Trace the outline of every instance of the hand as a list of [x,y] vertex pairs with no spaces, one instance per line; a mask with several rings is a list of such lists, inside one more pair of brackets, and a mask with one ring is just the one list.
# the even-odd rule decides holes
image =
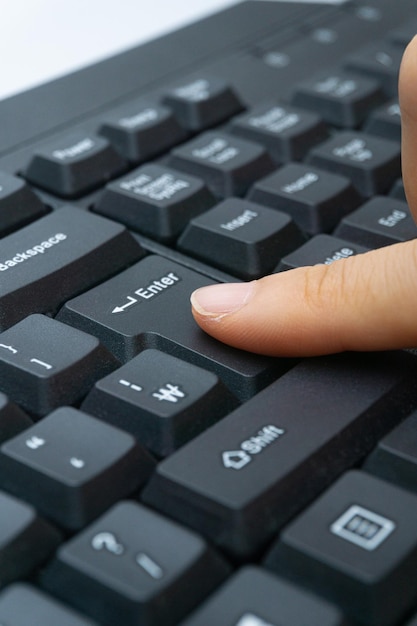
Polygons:
[[[347,350],[365,351],[417,347],[417,240],[390,246],[336,262],[330,265],[320,265],[287,271],[247,283],[220,284],[199,289],[191,296],[193,316],[203,330],[219,340],[236,347],[258,353],[279,356],[306,356],[332,353]],[[417,214],[417,36],[410,44],[405,52],[400,73],[399,90],[402,121],[402,145],[403,177],[408,203],[416,221]]]

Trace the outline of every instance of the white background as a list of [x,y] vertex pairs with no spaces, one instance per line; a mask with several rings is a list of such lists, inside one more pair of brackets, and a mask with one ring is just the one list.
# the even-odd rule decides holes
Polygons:
[[[2,0],[0,53],[1,65],[0,99],[125,49],[227,6],[235,3],[235,0]],[[311,3],[315,0],[303,0]],[[321,0],[328,3],[333,0]]]

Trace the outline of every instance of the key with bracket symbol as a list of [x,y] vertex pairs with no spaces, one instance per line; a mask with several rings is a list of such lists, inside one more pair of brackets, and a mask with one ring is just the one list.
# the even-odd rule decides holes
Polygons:
[[3,348],[9,351],[14,354],[17,354],[18,351],[10,345],[2,344],[0,344],[0,348]]
[[[86,394],[94,382],[117,367],[118,362],[99,342],[95,337],[43,315],[35,314],[26,318],[0,335],[0,390],[36,417],[41,417],[49,413],[59,406],[77,404]],[[74,385],[74,375],[78,382]]]
[[34,363],[41,366],[48,370],[52,369],[54,367],[50,364],[35,358],[31,358],[29,362]]

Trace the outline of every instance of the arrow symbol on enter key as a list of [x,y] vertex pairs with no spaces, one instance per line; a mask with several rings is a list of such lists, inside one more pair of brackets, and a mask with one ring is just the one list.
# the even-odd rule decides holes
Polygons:
[[138,302],[138,300],[130,296],[127,296],[128,302],[121,306],[116,306],[112,311],[112,313],[118,313],[123,312],[129,307]]

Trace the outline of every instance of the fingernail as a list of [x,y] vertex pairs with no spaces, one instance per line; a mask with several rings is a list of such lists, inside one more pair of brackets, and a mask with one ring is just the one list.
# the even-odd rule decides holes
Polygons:
[[235,312],[242,308],[249,300],[253,293],[255,281],[247,283],[223,283],[200,288],[193,292],[191,296],[191,303],[193,307],[200,315],[209,316],[216,316],[223,315]]

